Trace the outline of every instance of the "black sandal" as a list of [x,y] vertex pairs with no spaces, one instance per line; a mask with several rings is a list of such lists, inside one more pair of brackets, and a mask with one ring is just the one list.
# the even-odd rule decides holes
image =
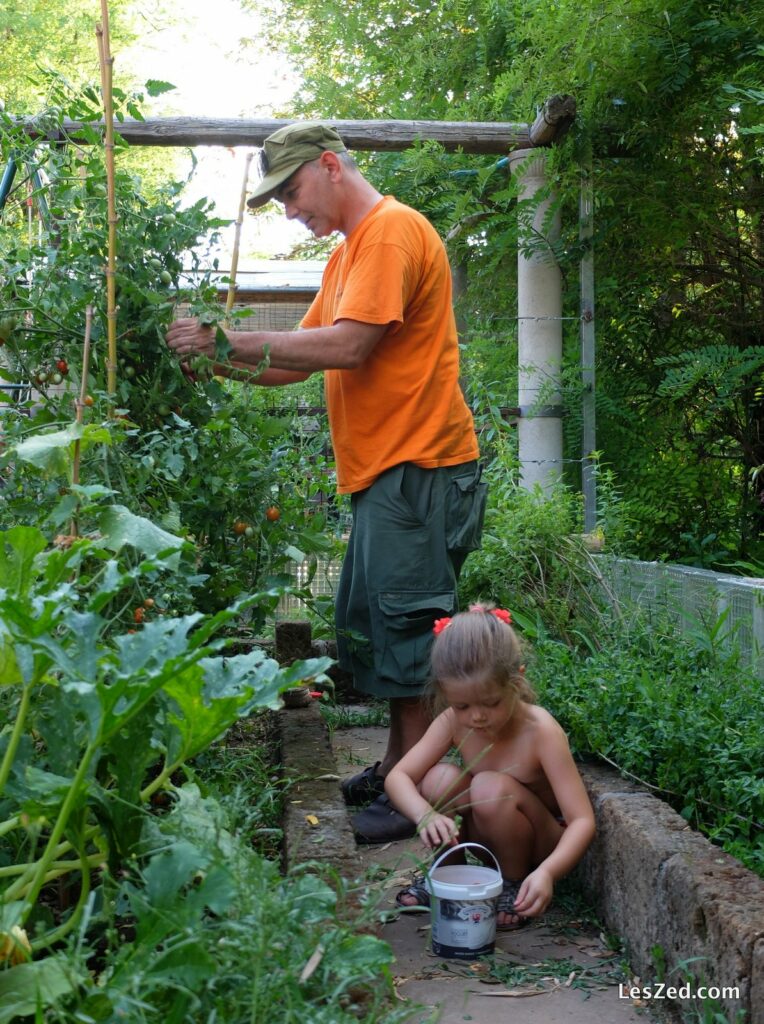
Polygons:
[[527,924],[530,919],[517,914],[514,910],[514,904],[523,881],[522,879],[503,879],[503,886],[502,893],[498,896],[496,908],[497,914],[502,913],[514,915],[517,919],[517,923],[499,925],[497,922],[497,929],[502,931],[515,930],[520,928]]
[[[410,885],[401,889],[396,895],[395,900],[396,905],[403,910],[411,912],[428,912],[430,905],[430,896],[425,886],[424,875],[418,874],[414,876]],[[417,900],[417,904],[411,904],[403,902],[403,897],[412,896]]]

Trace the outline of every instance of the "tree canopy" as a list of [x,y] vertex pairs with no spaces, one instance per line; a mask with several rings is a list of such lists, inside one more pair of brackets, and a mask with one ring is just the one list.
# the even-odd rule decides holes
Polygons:
[[[593,159],[596,297],[598,445],[603,465],[611,467],[635,522],[634,549],[643,555],[712,564],[738,559],[764,560],[764,478],[758,469],[764,462],[764,250],[762,228],[764,137],[764,3],[690,0],[470,0],[362,0],[349,6],[338,0],[284,0],[269,27],[275,42],[288,49],[304,80],[293,113],[316,117],[531,121],[550,94],[571,93],[579,108],[574,130],[554,154],[555,183],[564,214],[564,234],[556,254],[564,273],[567,315],[578,311],[578,196],[580,167]],[[471,385],[514,405],[515,211],[513,186],[495,160],[448,156],[429,144],[404,154],[376,156],[369,162],[379,184],[428,213],[448,240],[455,262],[467,265],[470,285],[462,305],[472,325],[469,364]],[[566,336],[567,436],[571,483],[580,449],[578,334],[574,323]]]

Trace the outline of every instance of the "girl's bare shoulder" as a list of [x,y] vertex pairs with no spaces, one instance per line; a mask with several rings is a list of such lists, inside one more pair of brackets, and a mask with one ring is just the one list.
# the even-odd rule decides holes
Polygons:
[[524,704],[523,707],[527,725],[536,730],[538,730],[547,736],[565,737],[564,731],[553,715],[541,706],[534,704]]

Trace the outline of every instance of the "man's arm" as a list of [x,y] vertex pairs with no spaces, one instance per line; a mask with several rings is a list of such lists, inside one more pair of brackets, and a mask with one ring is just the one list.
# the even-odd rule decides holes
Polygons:
[[[278,331],[261,332],[225,331],[231,347],[229,362],[233,368],[238,367],[251,374],[264,359],[267,351],[269,368],[257,380],[261,383],[286,383],[303,379],[312,372],[330,369],[353,369],[361,365],[387,330],[389,324],[371,324],[353,320],[340,320],[334,325],[287,332]],[[202,325],[195,319],[175,320],[167,330],[167,344],[184,364],[199,354],[215,359],[215,332],[213,328]],[[273,375],[271,371],[288,371],[287,376]]]

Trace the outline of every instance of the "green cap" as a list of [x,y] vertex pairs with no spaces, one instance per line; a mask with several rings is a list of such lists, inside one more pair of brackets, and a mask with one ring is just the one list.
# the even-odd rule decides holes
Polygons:
[[265,139],[260,156],[261,179],[247,203],[250,208],[257,208],[268,202],[279,188],[304,164],[319,158],[322,152],[328,150],[338,153],[345,152],[346,148],[339,135],[330,125],[320,122],[299,122],[280,128]]

